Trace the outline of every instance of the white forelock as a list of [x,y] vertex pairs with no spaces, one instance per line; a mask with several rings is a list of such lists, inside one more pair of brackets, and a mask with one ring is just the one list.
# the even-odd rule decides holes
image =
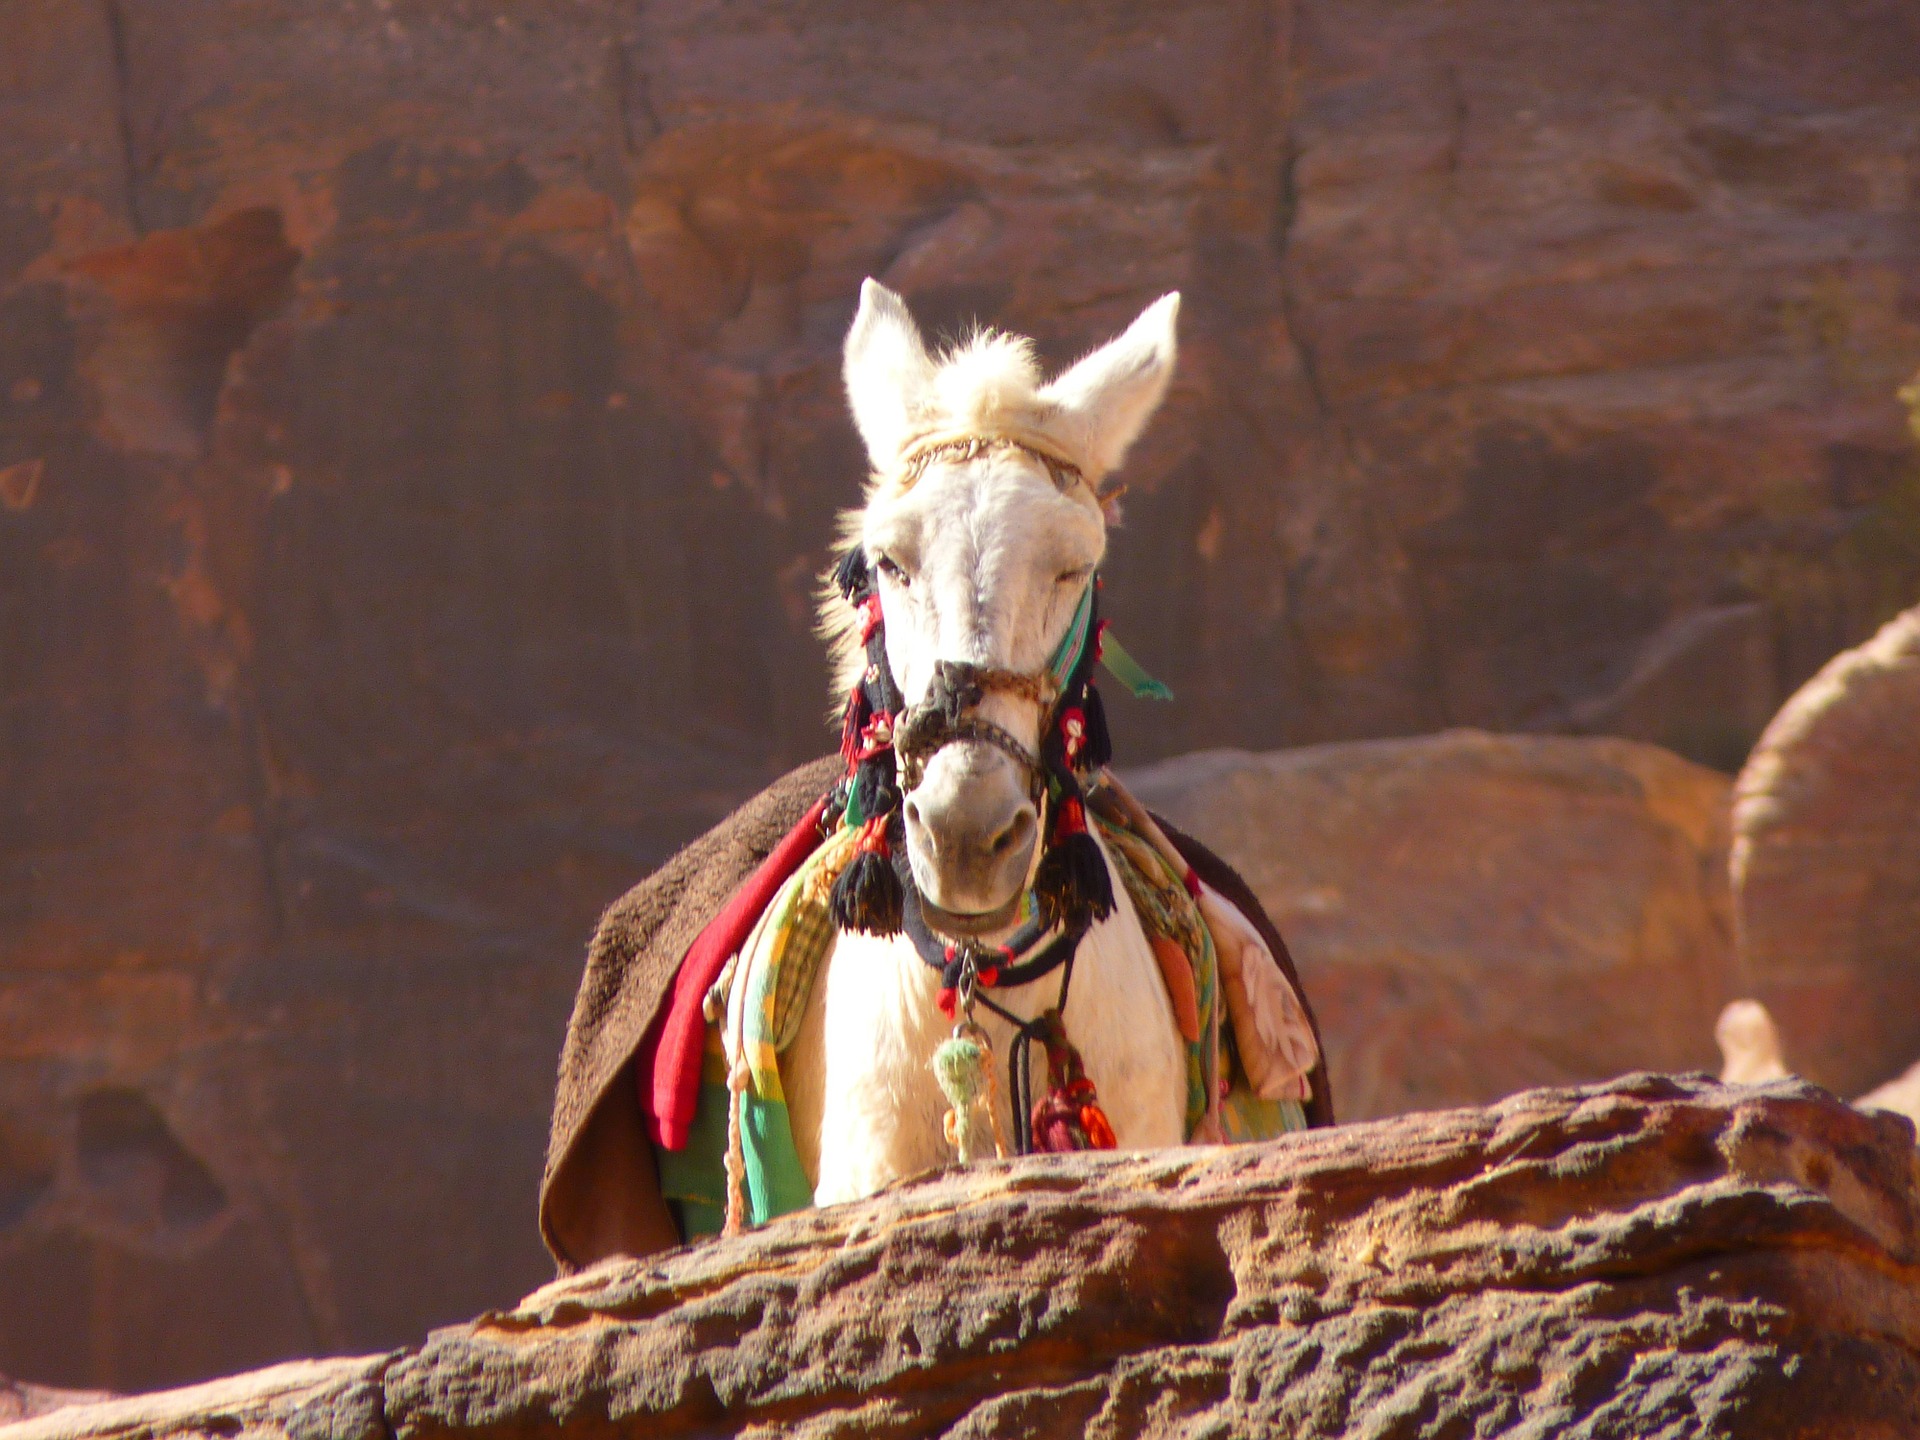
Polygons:
[[931,400],[923,422],[929,431],[965,431],[992,437],[1010,428],[1037,429],[1043,426],[1053,408],[1039,400],[1041,378],[1031,340],[994,331],[982,331],[944,353],[934,373]]

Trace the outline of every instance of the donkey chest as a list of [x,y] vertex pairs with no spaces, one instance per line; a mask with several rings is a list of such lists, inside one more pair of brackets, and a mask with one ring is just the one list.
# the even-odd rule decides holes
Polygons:
[[[942,1121],[948,1106],[930,1067],[934,1051],[953,1029],[937,1005],[939,979],[906,939],[850,934],[840,938],[811,996],[805,1019],[783,1070],[797,1149],[823,1205],[868,1194],[893,1180],[950,1162]],[[1186,1102],[1186,1056],[1154,957],[1132,911],[1124,909],[1092,930],[1081,944],[1066,1010],[1067,1025],[1123,1149],[1182,1143]],[[1013,1032],[1009,1023],[981,1009],[975,1014],[993,1042],[1001,1126],[1011,1135],[1005,1065]],[[1021,1018],[1030,1018],[1058,1000],[1057,975],[994,996]],[[1035,1049],[1035,1086],[1043,1085],[1044,1057]]]

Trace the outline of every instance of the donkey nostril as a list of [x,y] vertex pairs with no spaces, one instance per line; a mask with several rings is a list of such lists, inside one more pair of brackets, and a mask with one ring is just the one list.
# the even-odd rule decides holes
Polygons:
[[909,797],[904,803],[904,813],[906,821],[920,831],[924,840],[931,845],[932,838],[931,831],[927,828],[917,801]]
[[1022,808],[991,843],[991,852],[996,856],[1006,856],[1027,839],[1036,827],[1032,812]]

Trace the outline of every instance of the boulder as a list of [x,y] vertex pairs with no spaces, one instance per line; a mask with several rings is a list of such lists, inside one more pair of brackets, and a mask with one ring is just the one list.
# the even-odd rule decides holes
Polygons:
[[1727,1084],[1753,1084],[1786,1078],[1791,1074],[1784,1062],[1777,1025],[1763,1004],[1749,997],[1729,1002],[1717,1019],[1714,1032],[1723,1060],[1719,1078]]
[[[1749,998],[1731,1002],[1721,1014],[1715,1033],[1724,1058],[1720,1079],[1727,1084],[1755,1084],[1785,1078],[1793,1074],[1786,1066],[1777,1025],[1761,1002]],[[1920,1125],[1920,1063],[1852,1101],[1857,1107],[1901,1114],[1916,1125]]]
[[1904,1070],[1920,1052],[1920,707],[1920,607],[1889,622],[1870,642],[1835,658],[1785,706],[1766,731],[1735,786],[1732,874],[1743,983],[1775,1016],[1787,1066],[1846,1095],[1861,1092]]
[[[1205,746],[1267,747],[1464,725],[1629,733],[1731,766],[1778,699],[1915,585],[1907,439],[1892,389],[1920,360],[1920,228],[1911,223],[1920,9],[1895,2],[1543,5],[1536,0],[1178,0],[904,6],[869,0],[696,0],[323,4],[278,0],[14,0],[0,42],[0,1272],[0,1370],[65,1384],[145,1388],[311,1351],[374,1350],[525,1291],[547,1272],[531,1219],[557,1046],[595,915],[638,876],[765,781],[831,745],[808,594],[864,466],[840,398],[836,349],[864,274],[900,287],[936,331],[1004,322],[1064,363],[1169,288],[1186,294],[1176,393],[1129,465],[1131,525],[1116,536],[1105,595],[1121,636],[1187,703],[1112,706],[1122,754],[1142,762]],[[1586,1047],[1548,1069],[1591,1074]]]
[[1493,1100],[1532,1085],[1596,1079],[1631,1068],[1702,1069],[1714,1063],[1713,1024],[1734,979],[1726,869],[1727,779],[1652,746],[1617,740],[1503,736],[1458,730],[1421,739],[1333,744],[1260,754],[1212,750],[1126,774],[1141,800],[1207,840],[1249,880],[1288,941],[1320,1020],[1342,1119]]
[[1911,1122],[1920,1127],[1920,1063],[1916,1063],[1901,1074],[1859,1097],[1854,1103],[1864,1109],[1877,1109],[1905,1116]]
[[12,1431],[9,1440],[249,1435],[314,1440],[773,1433],[992,1437],[1283,1434],[1305,1440],[1394,1435],[1541,1434],[1624,1440],[1686,1435],[1781,1440],[1905,1436],[1920,1413],[1920,1164],[1906,1120],[1863,1114],[1797,1081],[1731,1089],[1697,1078],[1633,1075],[1603,1086],[1529,1091],[1497,1105],[1317,1131],[1257,1147],[1046,1157],[947,1171],[876,1196],[638,1262],[611,1261],[397,1354],[62,1412]]

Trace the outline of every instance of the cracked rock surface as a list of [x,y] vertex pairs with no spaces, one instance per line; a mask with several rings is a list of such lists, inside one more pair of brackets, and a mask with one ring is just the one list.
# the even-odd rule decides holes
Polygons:
[[1692,1077],[1635,1074],[1606,1085],[1529,1091],[1497,1105],[1349,1126],[1246,1149],[1049,1158],[945,1172],[874,1197],[640,1262],[610,1262],[396,1354],[271,1371],[196,1390],[64,1410],[9,1432],[8,1440],[251,1434],[334,1440],[394,1437],[782,1434],[889,1436],[1143,1435],[1733,1437],[1797,1440],[1910,1436],[1920,1421],[1920,1165],[1906,1121],[1858,1112],[1797,1081],[1743,1090]]

